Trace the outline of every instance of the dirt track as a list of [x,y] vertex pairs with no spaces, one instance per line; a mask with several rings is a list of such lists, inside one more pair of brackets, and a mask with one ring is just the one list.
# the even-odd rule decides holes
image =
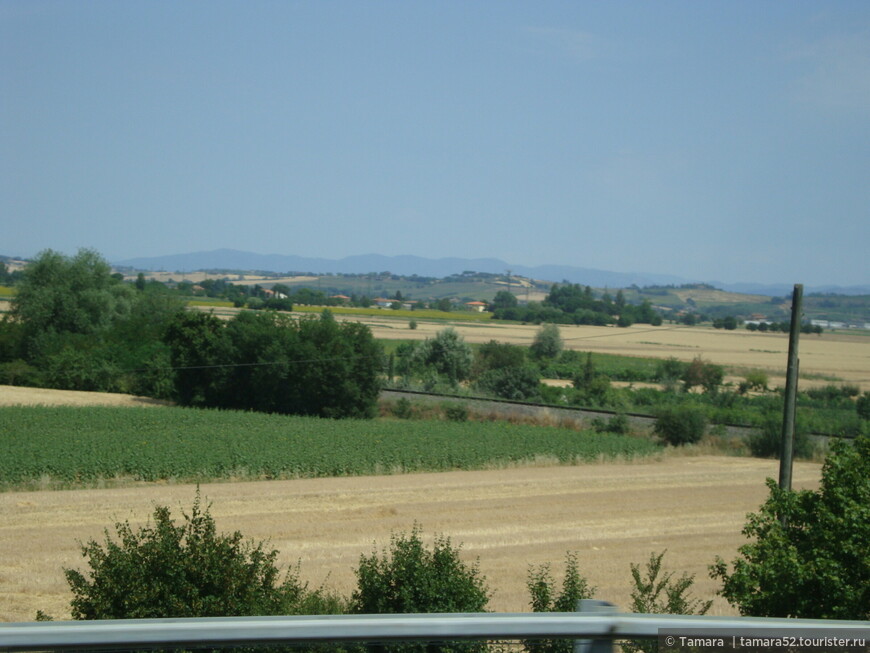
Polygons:
[[[440,532],[463,544],[464,558],[477,559],[494,593],[491,607],[498,611],[528,611],[528,597],[524,585],[528,566],[549,561],[560,578],[566,550],[577,551],[581,570],[598,589],[597,596],[628,607],[630,563],[644,562],[652,551],[669,550],[664,562],[669,569],[696,574],[695,596],[711,598],[717,586],[707,578],[707,567],[717,554],[731,560],[744,539],[740,533],[747,512],[756,510],[766,496],[765,477],[777,477],[775,461],[711,457],[673,457],[650,462],[394,476],[203,485],[220,530],[238,530],[255,539],[270,539],[284,567],[300,561],[302,578],[349,594],[358,557],[388,543],[391,531],[409,531],[416,520],[427,537]],[[39,608],[58,618],[68,618],[69,595],[61,568],[81,565],[77,542],[102,537],[102,530],[120,519],[142,524],[157,503],[177,510],[192,505],[194,486],[149,485],[124,489],[6,493],[0,496],[0,621],[31,621]],[[813,486],[819,477],[819,465],[799,462],[794,470],[795,486]],[[712,614],[732,614],[730,607],[717,597]]]

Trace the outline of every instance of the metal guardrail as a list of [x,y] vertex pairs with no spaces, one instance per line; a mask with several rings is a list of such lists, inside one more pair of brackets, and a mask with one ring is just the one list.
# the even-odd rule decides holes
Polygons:
[[198,618],[14,623],[0,624],[0,651],[95,649],[104,648],[127,649],[154,647],[212,646],[360,642],[541,639],[558,637],[592,640],[610,640],[657,638],[662,630],[677,631],[702,629],[709,635],[731,636],[736,632],[786,633],[801,630],[866,638],[870,645],[870,622],[824,620],[591,613],[503,613],[358,615]]

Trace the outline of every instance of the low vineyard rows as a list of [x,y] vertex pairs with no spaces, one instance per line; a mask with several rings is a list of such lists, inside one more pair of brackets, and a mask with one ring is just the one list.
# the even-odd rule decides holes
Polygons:
[[120,477],[149,481],[160,479],[199,480],[230,478],[296,478],[481,468],[505,466],[544,457],[567,465],[600,458],[645,456],[659,450],[655,443],[634,437],[492,422],[326,420],[252,413],[174,408],[48,407],[0,407],[0,439],[4,455],[0,456],[0,488],[23,487],[38,481],[73,485]]

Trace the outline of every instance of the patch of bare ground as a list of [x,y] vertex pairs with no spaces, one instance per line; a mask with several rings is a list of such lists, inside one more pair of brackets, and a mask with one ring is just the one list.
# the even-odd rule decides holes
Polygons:
[[[529,566],[552,561],[554,573],[560,578],[566,551],[577,551],[582,573],[598,588],[597,595],[625,609],[629,605],[631,563],[644,563],[652,551],[669,550],[664,562],[669,569],[696,574],[695,596],[712,599],[718,586],[708,578],[707,568],[717,554],[731,560],[745,540],[740,532],[748,512],[755,511],[767,496],[764,479],[777,476],[776,461],[716,456],[668,457],[658,461],[371,477],[212,484],[201,486],[221,531],[237,530],[254,539],[269,539],[284,567],[301,563],[301,578],[350,594],[359,557],[387,545],[392,531],[409,531],[417,521],[428,538],[439,532],[462,544],[463,558],[478,561],[494,593],[491,606],[496,611],[529,611],[525,582]],[[0,621],[32,620],[38,608],[58,618],[69,618],[69,594],[62,569],[83,565],[77,542],[103,538],[104,529],[126,519],[136,527],[149,519],[155,505],[169,505],[176,516],[192,504],[196,488],[191,485],[142,485],[117,489],[0,493]],[[821,474],[819,464],[797,463],[794,470],[795,487],[815,487]],[[735,614],[725,601],[716,597],[712,614]]]
[[46,405],[89,406],[149,406],[172,405],[168,402],[152,398],[123,394],[62,390],[0,385],[0,406],[25,405]]

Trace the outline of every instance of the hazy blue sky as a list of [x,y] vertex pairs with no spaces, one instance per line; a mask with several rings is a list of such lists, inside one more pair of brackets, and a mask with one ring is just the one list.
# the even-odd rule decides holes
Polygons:
[[491,257],[526,265],[553,263],[614,270],[673,274],[703,280],[856,284],[870,282],[870,9],[868,0],[825,2],[726,0],[718,2],[359,1],[129,2],[0,1],[0,254],[30,256],[47,247],[73,254],[81,246],[96,248],[110,260],[229,247],[257,252],[338,258],[355,254]]

